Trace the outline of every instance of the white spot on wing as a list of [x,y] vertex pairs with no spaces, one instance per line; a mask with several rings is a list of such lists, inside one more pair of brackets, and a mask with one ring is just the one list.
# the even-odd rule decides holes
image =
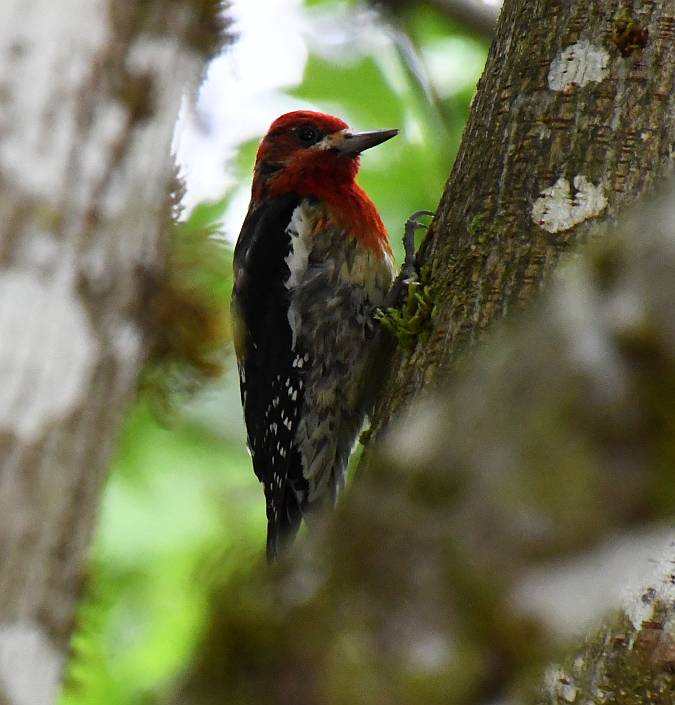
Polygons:
[[286,230],[291,239],[291,248],[285,260],[289,268],[289,278],[286,283],[286,287],[290,289],[300,285],[307,268],[308,259],[312,224],[305,210],[304,201],[294,211],[290,222]]

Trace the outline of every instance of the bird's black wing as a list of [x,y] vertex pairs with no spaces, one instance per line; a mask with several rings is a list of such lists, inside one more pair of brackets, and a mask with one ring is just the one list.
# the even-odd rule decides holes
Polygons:
[[250,210],[245,220],[235,248],[234,267],[233,316],[242,400],[249,444],[255,473],[264,486],[268,521],[267,553],[270,560],[276,556],[280,548],[296,535],[301,519],[301,506],[307,491],[307,483],[303,476],[300,455],[295,443],[295,433],[303,398],[302,369],[297,363],[303,352],[293,348],[293,339],[288,316],[290,294],[287,285],[289,270],[286,260],[291,246],[291,238],[287,230],[294,210],[300,202],[299,196],[290,195],[270,200]]

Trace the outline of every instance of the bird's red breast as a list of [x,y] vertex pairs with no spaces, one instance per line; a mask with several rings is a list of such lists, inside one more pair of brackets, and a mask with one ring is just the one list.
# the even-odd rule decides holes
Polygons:
[[359,168],[360,152],[396,134],[395,130],[366,133],[352,133],[347,123],[336,117],[311,111],[295,111],[283,115],[273,122],[258,148],[252,192],[253,204],[260,204],[263,200],[293,193],[303,197],[313,197],[325,203],[342,229],[370,249],[379,253],[386,252],[391,255],[391,248],[385,227],[372,201],[355,180]]

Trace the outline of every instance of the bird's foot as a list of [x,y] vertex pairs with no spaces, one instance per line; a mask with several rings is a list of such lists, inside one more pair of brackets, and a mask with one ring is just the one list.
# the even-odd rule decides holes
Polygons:
[[427,210],[418,210],[411,215],[407,220],[405,224],[403,241],[405,253],[404,263],[399,276],[404,281],[412,281],[418,278],[418,274],[415,261],[415,234],[418,229],[423,228],[428,228],[427,224],[420,222],[422,218],[433,216],[434,212]]
[[383,308],[386,309],[399,307],[405,299],[408,286],[419,279],[416,263],[415,242],[415,234],[418,229],[429,227],[424,223],[420,222],[422,218],[435,215],[430,210],[419,210],[412,214],[405,223],[403,240],[405,255],[403,265],[399,274],[391,287]]

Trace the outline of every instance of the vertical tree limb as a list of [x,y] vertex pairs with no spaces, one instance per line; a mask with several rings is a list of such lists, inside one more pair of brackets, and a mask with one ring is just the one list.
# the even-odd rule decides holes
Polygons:
[[494,40],[456,160],[431,229],[418,257],[432,290],[434,311],[427,330],[412,348],[396,355],[393,373],[373,422],[374,437],[416,393],[447,375],[465,349],[479,341],[494,322],[533,301],[562,255],[591,233],[600,233],[620,212],[658,185],[672,169],[672,146],[675,141],[675,2],[642,3],[635,9],[619,0],[557,2],[507,0],[502,10]]
[[209,0],[130,3],[125,0],[4,0],[0,12],[0,391],[0,702],[15,705],[52,702],[59,681],[83,577],[83,564],[113,439],[132,392],[149,343],[142,324],[144,272],[162,268],[162,231],[173,167],[169,149],[182,92],[195,88],[206,60],[221,40],[219,1]]

